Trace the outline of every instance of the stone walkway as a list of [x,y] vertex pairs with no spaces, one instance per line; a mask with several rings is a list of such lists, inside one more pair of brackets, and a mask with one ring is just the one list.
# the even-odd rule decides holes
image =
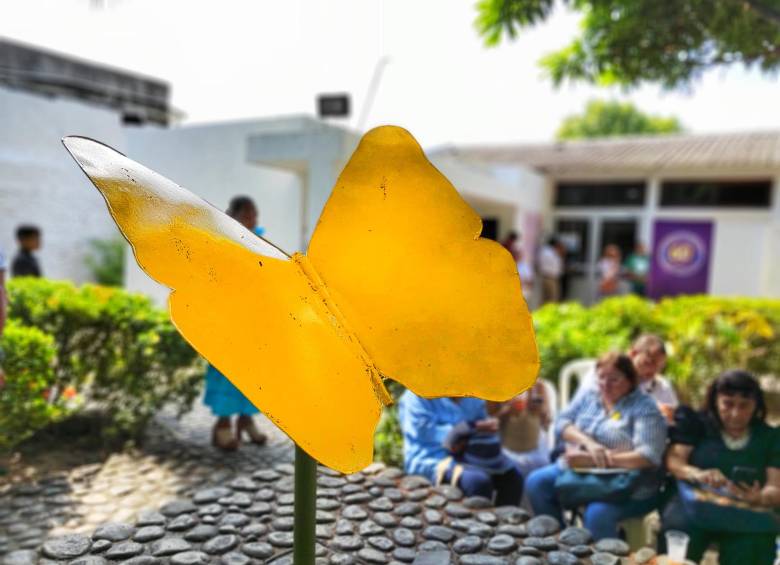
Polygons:
[[[578,527],[560,531],[556,520],[546,516],[532,518],[519,507],[492,508],[487,498],[466,498],[454,487],[433,487],[422,477],[405,476],[397,469],[390,469],[378,464],[346,477],[322,467],[318,476],[317,523],[317,565],[383,564],[402,565],[423,556],[426,565],[444,565],[457,562],[462,565],[578,565],[618,565],[628,553],[628,546],[620,540],[603,540],[592,546],[589,532]],[[13,551],[6,556],[4,565],[60,564],[83,565],[168,563],[175,565],[271,563],[275,565],[291,565],[293,536],[293,466],[286,462],[248,474],[239,474],[221,484],[196,490],[193,495],[169,502],[156,511],[143,512],[134,523],[112,521],[88,533],[74,533],[48,539],[39,551],[34,549]]]
[[[209,432],[213,419],[200,405],[180,420],[165,412],[159,416],[144,450],[115,454],[102,464],[80,466],[68,473],[44,477],[36,482],[0,489],[0,564],[5,565],[97,565],[120,563],[127,565],[171,564],[176,565],[269,563],[291,565],[293,518],[293,448],[288,439],[266,419],[257,418],[270,443],[263,447],[247,445],[235,454],[222,454],[209,446]],[[464,565],[618,565],[629,549],[621,540],[603,540],[594,546],[586,529],[570,528],[560,533],[556,520],[543,516],[531,519],[524,510],[514,507],[493,508],[485,498],[465,498],[456,487],[433,487],[422,477],[407,477],[399,470],[375,464],[361,472],[346,477],[323,467],[319,471],[317,509],[317,565],[383,564],[400,565],[422,558],[426,565],[457,563]]]
[[158,416],[143,450],[132,450],[111,455],[104,463],[78,466],[66,473],[57,473],[42,477],[35,482],[16,486],[0,486],[0,556],[18,549],[33,549],[41,546],[46,538],[70,533],[91,532],[99,525],[109,521],[134,522],[142,511],[158,509],[164,504],[181,496],[186,496],[205,485],[218,484],[242,472],[248,473],[280,463],[292,461],[294,452],[290,440],[264,417],[257,417],[258,426],[269,436],[268,446],[243,445],[239,452],[227,454],[216,451],[210,446],[210,432],[214,417],[199,403],[190,413],[178,420],[173,413],[164,412]]

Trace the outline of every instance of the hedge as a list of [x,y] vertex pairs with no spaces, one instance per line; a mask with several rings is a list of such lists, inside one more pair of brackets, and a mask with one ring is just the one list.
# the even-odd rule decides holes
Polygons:
[[13,320],[7,324],[0,343],[5,354],[3,367],[6,374],[4,387],[0,391],[0,448],[13,445],[22,441],[63,414],[63,406],[61,402],[50,401],[49,396],[54,384],[54,374],[53,367],[56,351],[53,338],[36,328],[25,327]]
[[[110,416],[111,425],[104,431],[110,435],[137,435],[151,417],[165,405],[171,405],[180,410],[188,409],[199,393],[202,384],[203,364],[197,354],[176,331],[166,312],[154,306],[148,298],[118,289],[89,284],[77,287],[68,282],[26,278],[11,280],[8,286],[10,319],[16,327],[35,328],[52,339],[54,355],[51,361],[50,402],[56,406],[66,390],[82,399],[84,406],[98,409]],[[9,343],[5,350],[9,357],[15,356],[15,344]],[[11,379],[17,378],[5,367]]]
[[[684,401],[696,405],[701,401],[708,382],[721,372],[730,368],[744,368],[758,375],[780,374],[780,300],[691,296],[665,299],[657,303],[634,296],[625,296],[607,299],[589,308],[576,303],[549,304],[534,312],[533,317],[541,363],[539,376],[557,384],[560,370],[569,361],[585,357],[596,357],[609,350],[626,350],[634,338],[645,332],[657,333],[666,341],[669,352],[669,363],[664,373],[671,379]],[[375,435],[375,453],[377,458],[393,465],[402,465],[401,438],[395,408],[386,409]]]

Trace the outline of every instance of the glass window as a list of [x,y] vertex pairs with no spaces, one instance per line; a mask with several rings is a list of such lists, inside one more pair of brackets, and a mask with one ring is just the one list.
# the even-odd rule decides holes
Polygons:
[[725,181],[711,180],[688,180],[684,181],[666,181],[661,184],[661,206],[666,207],[733,207],[766,208],[770,206],[772,184],[770,180]]
[[644,181],[633,181],[629,182],[563,182],[557,184],[555,204],[559,207],[570,207],[619,206],[624,207],[643,206],[645,201],[646,186]]
[[555,233],[565,245],[567,250],[567,260],[579,269],[588,261],[589,231],[590,219],[558,219],[555,226]]

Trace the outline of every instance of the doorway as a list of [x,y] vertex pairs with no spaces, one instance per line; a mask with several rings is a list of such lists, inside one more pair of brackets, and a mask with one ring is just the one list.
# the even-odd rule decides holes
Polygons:
[[556,217],[554,233],[562,240],[567,250],[565,274],[561,282],[564,300],[573,300],[588,304],[595,302],[598,279],[597,265],[605,246],[612,244],[619,246],[624,259],[632,252],[638,239],[640,220],[639,216],[593,214],[577,216],[560,215]]

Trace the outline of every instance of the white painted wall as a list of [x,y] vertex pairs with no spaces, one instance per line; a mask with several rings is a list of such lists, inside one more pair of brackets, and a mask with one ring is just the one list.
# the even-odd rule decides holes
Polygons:
[[719,295],[760,296],[765,293],[769,296],[771,289],[763,289],[764,258],[769,242],[770,227],[768,222],[752,222],[720,218],[715,221],[714,230],[714,249],[710,275],[710,293]]
[[20,223],[37,224],[43,230],[43,246],[39,254],[44,274],[49,278],[73,280],[79,282],[90,280],[91,274],[84,262],[90,238],[114,238],[118,233],[113,222],[106,212],[103,200],[66,151],[59,140],[66,135],[80,134],[101,140],[121,151],[125,150],[124,136],[119,118],[114,112],[78,102],[29,94],[0,87],[0,245],[10,257],[16,251],[15,230]]
[[[247,141],[249,137],[279,127],[279,120],[224,123],[166,129],[160,128],[127,129],[127,156],[164,175],[222,210],[226,209],[230,199],[235,195],[244,194],[254,199],[260,212],[259,225],[265,227],[265,237],[290,253],[301,248],[301,182],[295,174],[251,163],[247,159]],[[126,267],[126,287],[131,290],[143,292],[152,296],[159,302],[165,302],[168,292],[143,273],[132,258],[128,256]]]

